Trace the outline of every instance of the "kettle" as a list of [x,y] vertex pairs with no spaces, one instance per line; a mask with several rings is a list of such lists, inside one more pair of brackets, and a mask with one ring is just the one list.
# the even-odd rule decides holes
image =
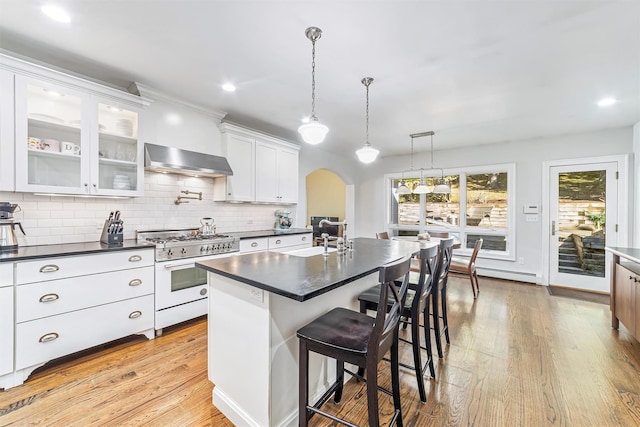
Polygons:
[[0,221],[0,251],[8,251],[17,250],[18,246],[17,238],[15,234],[15,226],[18,225],[22,233],[26,235],[22,226],[20,222],[15,222],[9,219],[9,220],[4,219]]
[[205,217],[200,220],[202,226],[200,228],[200,234],[204,236],[211,236],[215,234],[216,233],[216,229],[214,221],[214,219],[210,217]]

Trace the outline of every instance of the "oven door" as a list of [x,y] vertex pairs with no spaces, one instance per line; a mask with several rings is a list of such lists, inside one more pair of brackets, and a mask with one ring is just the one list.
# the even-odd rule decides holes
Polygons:
[[228,257],[234,254],[223,254],[219,255],[215,255],[158,262],[155,265],[156,290],[155,294],[156,311],[202,299],[207,298],[208,289],[207,286],[207,273],[205,270],[195,267],[195,262]]

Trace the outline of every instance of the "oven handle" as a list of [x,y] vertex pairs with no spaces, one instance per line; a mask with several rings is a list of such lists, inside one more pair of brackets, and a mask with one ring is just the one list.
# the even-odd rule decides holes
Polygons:
[[164,267],[166,269],[171,269],[179,267],[185,267],[189,266],[191,267],[195,267],[195,263],[193,262],[188,262],[190,263],[174,264],[165,264]]

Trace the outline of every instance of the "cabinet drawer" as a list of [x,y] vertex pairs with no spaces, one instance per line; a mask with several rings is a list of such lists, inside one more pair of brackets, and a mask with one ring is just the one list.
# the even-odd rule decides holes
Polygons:
[[30,283],[85,275],[154,265],[154,248],[140,250],[122,251],[91,255],[45,258],[33,261],[18,262],[16,269],[16,284]]
[[13,285],[13,269],[14,263],[0,263],[0,287],[11,286]]
[[268,242],[269,242],[268,238],[255,238],[253,239],[244,239],[240,240],[240,253],[246,253],[259,251],[263,251],[268,249]]
[[269,250],[276,250],[280,248],[294,246],[303,245],[312,246],[312,233],[304,233],[306,234],[301,234],[281,236],[277,236],[269,237]]
[[16,369],[22,369],[129,335],[153,329],[154,325],[154,299],[152,295],[137,298],[22,323],[16,326]]
[[123,270],[87,276],[76,277],[21,285],[16,287],[16,319],[18,323],[90,307],[154,293],[154,267],[150,266],[135,269]]

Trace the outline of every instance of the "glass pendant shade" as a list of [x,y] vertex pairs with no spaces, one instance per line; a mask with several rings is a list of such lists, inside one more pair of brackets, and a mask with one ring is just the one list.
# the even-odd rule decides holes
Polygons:
[[365,144],[362,148],[356,151],[356,154],[360,162],[367,164],[371,163],[376,160],[376,159],[380,151],[374,148],[369,144]]
[[329,128],[316,120],[318,119],[313,119],[308,123],[304,124],[299,127],[298,130],[302,137],[305,142],[313,145],[318,144],[324,141],[325,137],[329,130]]
[[423,180],[422,179],[420,183],[413,191],[414,194],[427,194],[431,192],[430,190],[425,184]]
[[401,182],[400,186],[397,188],[396,193],[397,194],[402,195],[411,194],[411,189],[403,182]]
[[437,182],[433,190],[434,195],[435,194],[450,194],[451,192],[451,188],[448,184],[444,178],[440,178]]

